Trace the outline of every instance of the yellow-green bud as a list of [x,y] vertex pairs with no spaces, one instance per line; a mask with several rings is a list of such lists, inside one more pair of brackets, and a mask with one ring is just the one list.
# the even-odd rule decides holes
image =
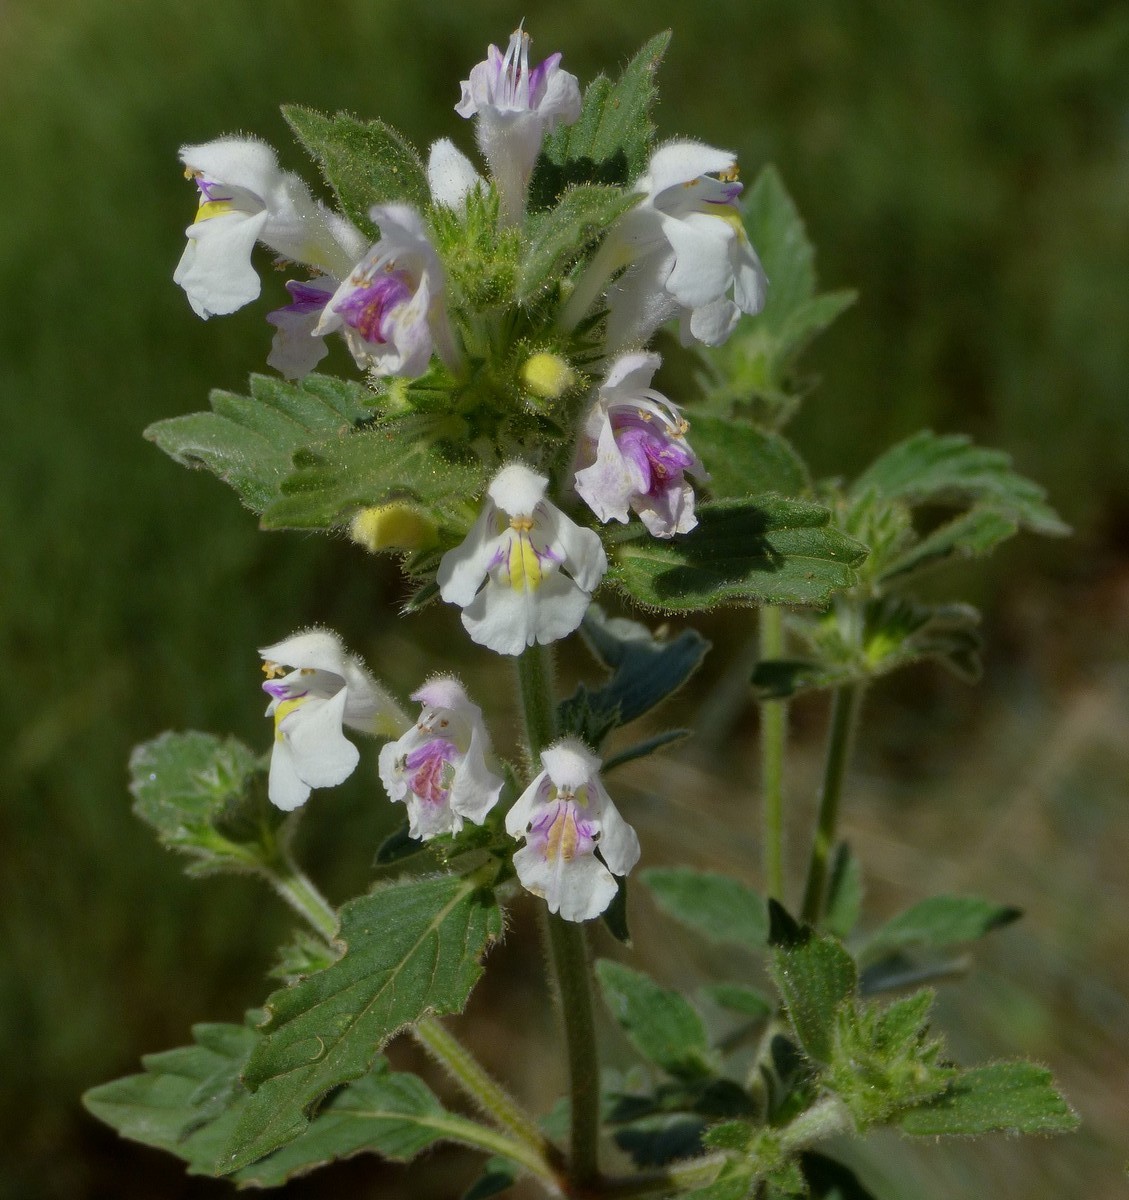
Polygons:
[[431,548],[439,543],[435,524],[406,504],[391,503],[386,505],[368,507],[359,511],[352,519],[349,532],[351,539],[373,553],[386,550],[421,550]]
[[576,381],[576,374],[566,361],[558,355],[547,352],[538,352],[529,358],[521,369],[521,378],[527,389],[536,396],[546,399],[556,399],[563,395]]

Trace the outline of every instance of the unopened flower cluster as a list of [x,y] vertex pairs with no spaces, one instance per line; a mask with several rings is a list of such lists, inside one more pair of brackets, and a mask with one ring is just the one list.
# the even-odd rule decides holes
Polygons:
[[[492,475],[476,520],[450,537],[434,578],[441,599],[460,608],[462,624],[474,641],[504,656],[564,638],[577,629],[609,565],[601,533],[567,515],[587,508],[597,523],[640,521],[649,535],[666,540],[686,535],[697,526],[695,487],[709,483],[709,473],[688,442],[688,423],[675,403],[651,385],[662,359],[646,345],[660,327],[676,318],[684,344],[725,342],[740,317],[763,308],[767,281],[741,221],[735,155],[694,141],[677,139],[655,147],[645,170],[628,188],[632,202],[562,281],[544,328],[548,349],[530,354],[515,383],[533,400],[572,395],[570,463],[562,472],[559,448],[493,446]],[[582,115],[581,88],[556,54],[531,65],[529,36],[521,28],[470,70],[454,110],[472,122],[485,174],[447,138],[433,143],[426,162],[430,205],[385,201],[368,212],[379,235],[374,243],[346,217],[317,200],[299,177],[281,169],[274,150],[253,138],[230,137],[180,150],[186,172],[199,189],[199,207],[174,277],[201,318],[230,313],[257,299],[262,288],[251,254],[261,244],[284,266],[305,268],[285,284],[291,302],[266,315],[275,330],[268,362],[289,379],[302,379],[328,354],[327,339],[339,335],[357,365],[372,376],[414,380],[439,367],[456,383],[473,372],[466,328],[452,290],[457,264],[442,260],[435,222],[466,218],[471,205],[492,206],[498,237],[524,237],[531,186],[546,137]],[[358,754],[342,728],[393,738],[380,754],[380,778],[393,801],[406,804],[411,836],[426,839],[484,821],[501,794],[503,780],[490,769],[490,743],[480,711],[452,678],[433,678],[412,696],[423,708],[414,725],[333,635],[319,629],[264,649],[276,738],[270,776],[270,799],[287,810],[304,803],[311,789],[335,785],[355,768]],[[619,815],[598,778],[599,761],[578,740],[566,739],[542,754],[543,771],[509,811],[504,827],[523,844],[513,858],[521,881],[569,919],[580,920],[603,910],[640,853],[635,834]],[[571,362],[569,348],[586,338],[585,353]]]

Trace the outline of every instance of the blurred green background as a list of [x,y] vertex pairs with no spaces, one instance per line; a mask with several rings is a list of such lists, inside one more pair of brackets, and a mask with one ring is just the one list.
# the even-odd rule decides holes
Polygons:
[[[1008,449],[1078,530],[1070,543],[1017,542],[958,582],[985,610],[991,648],[985,685],[972,692],[925,670],[875,695],[853,775],[848,828],[869,874],[874,917],[935,889],[977,891],[1027,907],[1028,920],[980,949],[978,974],[941,1001],[955,1052],[969,1059],[1027,1053],[1053,1066],[1086,1122],[1073,1140],[915,1148],[891,1141],[860,1168],[884,1196],[1121,1195],[1129,1101],[1126,1094],[1129,722],[1129,424],[1129,9],[1124,4],[1031,0],[905,6],[892,0],[621,5],[396,5],[380,0],[201,0],[182,7],[135,0],[10,0],[0,10],[0,146],[6,167],[0,249],[5,298],[1,337],[4,725],[12,734],[0,824],[0,1198],[220,1197],[227,1185],[185,1180],[178,1163],[118,1140],[82,1113],[77,1097],[84,1088],[135,1068],[139,1054],[182,1043],[192,1020],[232,1020],[264,995],[261,976],[290,921],[248,881],[189,882],[130,815],[124,768],[131,745],[168,727],[230,731],[264,744],[255,649],[314,619],[336,625],[388,681],[406,692],[450,645],[480,688],[483,658],[459,636],[453,611],[397,623],[398,576],[342,541],[264,534],[218,482],[177,468],[139,437],[149,421],[202,408],[209,386],[240,389],[268,351],[266,313],[282,284],[264,268],[267,298],[233,317],[202,324],[170,280],[196,200],[175,159],[179,144],[252,131],[278,146],[285,166],[311,174],[276,111],[283,100],[386,118],[420,145],[448,135],[470,152],[472,131],[452,113],[460,77],[523,16],[541,54],[560,47],[580,80],[618,68],[651,32],[673,27],[658,127],[738,150],[747,177],[775,161],[810,226],[825,287],[857,286],[861,301],[818,345],[809,360],[823,380],[793,430],[819,471],[851,474],[887,443],[926,424]],[[743,712],[706,770],[690,756],[660,772],[679,794],[658,805],[659,772],[638,772],[634,813],[652,862],[683,855],[756,877],[755,818],[720,781],[755,763],[755,714]],[[379,825],[359,776],[306,823],[302,849],[336,899],[362,886]],[[472,1037],[503,1068],[506,990],[522,999],[529,1031],[551,1029],[523,916],[471,1014]],[[392,1195],[393,1179],[355,1162],[288,1187],[287,1196]],[[823,717],[819,703],[796,709],[795,797],[805,804]],[[444,1153],[429,1159],[413,1195],[456,1195],[464,1160]],[[692,946],[651,964],[668,983],[707,965]],[[639,897],[637,944],[670,945],[670,934]],[[716,655],[685,704],[701,701],[723,673]],[[741,619],[709,622],[712,637],[741,637]],[[531,1065],[526,1085],[551,1092],[556,1080]]]

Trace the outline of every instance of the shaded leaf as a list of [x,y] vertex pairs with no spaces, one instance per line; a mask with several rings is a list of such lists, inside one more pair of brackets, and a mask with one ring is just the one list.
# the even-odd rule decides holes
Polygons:
[[205,468],[235,489],[248,507],[260,514],[278,495],[282,480],[291,473],[293,453],[298,449],[337,436],[372,416],[373,393],[363,385],[312,374],[297,384],[255,374],[250,379],[250,397],[217,390],[209,394],[212,411],[171,418],[153,423],[143,435],[184,466]]
[[692,736],[692,729],[675,729],[662,732],[611,755],[604,760],[602,771],[604,775],[614,769],[627,763],[653,754]]
[[988,1065],[963,1071],[941,1096],[902,1114],[898,1123],[903,1132],[919,1136],[974,1135],[998,1131],[1028,1134],[1069,1132],[1078,1126],[1078,1117],[1055,1087],[1050,1072],[1032,1063],[1016,1061]]
[[910,576],[957,558],[982,557],[1018,532],[1019,526],[1013,519],[991,508],[975,506],[968,511],[943,524],[919,540],[913,542],[882,565],[876,578],[882,583],[901,582]]
[[546,284],[561,277],[566,269],[593,243],[600,238],[617,218],[639,201],[639,196],[613,186],[585,184],[569,187],[552,209],[532,217],[528,221],[528,247],[520,268],[515,297],[519,302],[527,300]]
[[854,1172],[844,1164],[815,1151],[805,1150],[799,1156],[800,1169],[812,1200],[877,1200],[874,1196],[862,1183]]
[[746,502],[722,501],[698,506],[699,525],[690,533],[667,541],[652,538],[641,526],[612,534],[610,581],[646,606],[671,612],[707,609],[723,604],[822,604],[834,592],[851,586],[856,578],[853,568],[865,558],[865,548],[828,525],[829,513],[820,506],[769,496]]
[[847,843],[841,842],[835,851],[828,888],[824,926],[827,932],[842,939],[847,938],[853,931],[861,913],[863,888],[860,864]]
[[791,444],[781,434],[762,431],[740,421],[702,414],[693,416],[689,436],[690,443],[710,473],[709,490],[714,497],[724,499],[739,499],[762,493],[775,493],[785,496],[797,496],[809,486],[810,481],[805,464]]
[[863,960],[870,961],[908,947],[918,946],[929,949],[943,949],[961,943],[975,940],[1018,919],[1022,914],[1018,908],[998,904],[971,896],[936,896],[921,901],[890,920],[867,939],[862,950]]
[[358,509],[394,501],[418,504],[422,515],[433,521],[447,517],[483,488],[488,468],[453,455],[438,442],[456,431],[450,420],[425,414],[397,418],[365,430],[307,447],[294,457],[294,467],[280,487],[280,495],[263,511],[263,528],[334,528],[347,522]]
[[720,1006],[754,1021],[761,1020],[770,1016],[773,1010],[773,1003],[762,993],[755,989],[741,985],[725,983],[710,985],[702,989],[703,993]]
[[219,1166],[227,1173],[246,1166],[291,1141],[306,1129],[312,1107],[332,1089],[364,1074],[380,1048],[401,1026],[429,1013],[460,1012],[482,969],[479,961],[490,943],[501,935],[501,915],[491,892],[475,877],[444,876],[385,885],[342,908],[340,937],[347,949],[336,965],[268,997],[261,1039],[244,1072],[244,1082],[253,1091]]
[[680,994],[660,987],[643,974],[609,960],[600,960],[595,965],[595,972],[607,1006],[637,1048],[645,1057],[676,1077],[696,1078],[710,1074],[715,1064],[705,1029],[698,1013]]
[[380,120],[360,120],[345,113],[329,116],[299,105],[284,105],[281,112],[300,141],[319,165],[349,219],[374,241],[380,235],[368,212],[373,205],[397,201],[422,209],[429,203],[430,195],[423,163],[411,144],[398,132]]
[[686,868],[651,868],[642,872],[641,877],[662,909],[678,920],[715,941],[741,945],[754,950],[763,949],[767,938],[767,923],[764,900],[757,892],[736,880],[717,873]]

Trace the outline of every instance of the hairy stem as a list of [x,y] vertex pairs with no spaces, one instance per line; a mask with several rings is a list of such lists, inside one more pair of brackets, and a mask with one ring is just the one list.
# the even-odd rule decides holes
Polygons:
[[590,965],[584,927],[553,914],[548,917],[549,938],[565,1033],[569,1075],[570,1113],[570,1175],[573,1183],[583,1188],[598,1176],[599,1107],[600,1090]]
[[526,649],[516,660],[527,744],[531,766],[537,764],[540,752],[553,741],[556,735],[556,708],[553,692],[553,664],[551,647],[536,644]]
[[288,855],[281,855],[272,866],[263,868],[264,873],[279,895],[315,929],[330,944],[337,933],[338,921],[336,912],[314,884]]
[[836,835],[843,784],[857,717],[863,694],[863,685],[858,682],[837,687],[834,694],[826,760],[816,830],[810,858],[801,918],[814,926],[823,914],[829,861]]
[[[765,888],[768,896],[784,901],[783,864],[784,818],[783,778],[787,721],[787,702],[782,700],[761,701],[761,752],[763,811],[763,857]],[[779,659],[784,652],[783,610],[776,606],[765,606],[760,609],[759,642],[760,658],[764,660]]]
[[500,1127],[513,1135],[546,1160],[551,1148],[534,1120],[486,1071],[470,1052],[434,1017],[426,1017],[411,1029],[412,1034],[436,1062],[443,1067],[469,1098]]

